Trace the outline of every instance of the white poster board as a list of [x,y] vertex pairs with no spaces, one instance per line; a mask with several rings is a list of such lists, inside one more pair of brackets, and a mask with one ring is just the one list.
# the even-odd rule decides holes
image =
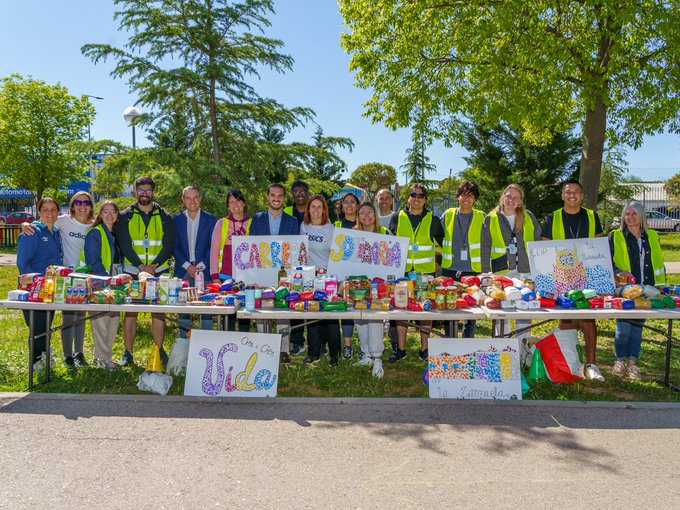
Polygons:
[[408,238],[335,227],[331,239],[331,248],[327,272],[338,276],[339,281],[349,276],[358,275],[365,275],[370,278],[377,277],[385,279],[388,275],[403,276],[406,265],[409,243]]
[[487,338],[461,339],[431,339],[428,346],[429,358],[429,398],[482,399],[522,399],[519,347],[518,338],[496,339]]
[[309,266],[309,260],[307,235],[296,235],[294,236],[233,236],[232,241],[232,270],[235,280],[247,283],[256,283],[262,286],[268,286],[275,287],[278,283],[278,273],[282,265],[290,273],[290,267]]
[[210,331],[193,329],[191,335],[184,391],[185,395],[208,397],[275,397],[277,392],[281,335],[244,332]]
[[598,237],[553,241],[555,240],[529,242],[527,245],[531,272],[536,291],[545,290],[554,292],[559,295],[574,289],[592,289],[600,293],[613,293],[615,289],[614,275],[608,238]]

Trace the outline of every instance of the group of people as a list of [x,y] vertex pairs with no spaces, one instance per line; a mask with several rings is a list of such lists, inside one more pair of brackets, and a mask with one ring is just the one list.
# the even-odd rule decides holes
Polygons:
[[[170,271],[170,258],[174,256],[174,276],[194,282],[197,274],[202,273],[205,281],[219,282],[232,272],[232,237],[247,235],[307,235],[311,263],[319,269],[327,264],[334,226],[410,238],[405,273],[414,271],[429,275],[442,274],[460,282],[462,277],[490,271],[518,277],[530,274],[527,242],[545,239],[559,240],[601,236],[603,231],[597,213],[582,206],[583,190],[578,181],[567,181],[562,187],[563,207],[548,215],[542,225],[526,207],[524,191],[517,183],[504,188],[497,206],[487,214],[473,207],[481,194],[476,184],[463,180],[456,192],[459,205],[437,217],[427,206],[428,192],[423,184],[411,184],[403,210],[394,211],[394,195],[386,188],[376,194],[377,209],[372,202],[362,202],[350,192],[335,203],[337,220],[332,224],[329,206],[323,194],[309,195],[309,186],[303,181],[295,181],[290,188],[294,205],[284,207],[287,189],[278,182],[266,189],[267,209],[249,216],[244,195],[238,188],[227,192],[228,215],[219,219],[201,208],[201,192],[196,186],[187,186],[182,193],[183,211],[173,217],[153,201],[156,185],[150,176],[137,178],[132,191],[137,201],[121,212],[113,201],[105,201],[94,217],[92,195],[83,191],[74,194],[69,204],[69,214],[60,216],[57,201],[45,197],[36,205],[40,220],[22,227],[17,257],[20,273],[44,272],[48,265],[89,265],[93,274],[114,275],[121,271],[136,277],[141,271],[158,277]],[[306,365],[316,364],[327,348],[331,366],[337,365],[339,357],[353,358],[351,338],[355,327],[360,343],[358,364],[371,366],[374,377],[383,377],[384,322],[378,321],[321,320],[307,325]],[[657,233],[647,228],[643,205],[633,202],[624,206],[620,228],[609,235],[615,271],[634,276],[637,283],[659,285],[666,279]],[[613,372],[639,379],[637,363],[642,339],[642,321],[617,320],[615,343],[617,361]],[[63,313],[62,343],[66,366],[75,367],[88,364],[83,354],[85,312]],[[113,369],[112,348],[118,329],[118,313],[92,320],[96,364]],[[580,328],[586,343],[586,377],[604,380],[596,362],[597,326],[594,320],[559,321],[562,329]],[[304,321],[279,322],[278,327],[282,334],[281,363],[291,362],[290,356],[305,352]],[[117,365],[133,363],[137,313],[126,313],[123,320],[124,353]],[[390,363],[406,358],[407,323],[390,321],[389,335],[393,350]],[[46,313],[37,312],[34,319],[35,362],[45,349]],[[152,314],[152,336],[163,361],[168,361],[163,345],[165,322],[162,314]],[[420,359],[427,359],[432,322],[420,320]],[[191,315],[179,315],[179,335],[185,338],[191,326]],[[464,322],[463,337],[474,338],[475,321]],[[212,329],[212,316],[201,315],[200,328]],[[238,320],[239,331],[250,330],[249,320]]]

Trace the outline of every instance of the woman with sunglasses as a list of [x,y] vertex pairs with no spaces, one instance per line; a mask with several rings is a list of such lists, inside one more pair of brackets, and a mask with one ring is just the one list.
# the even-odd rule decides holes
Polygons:
[[[94,219],[92,195],[86,191],[78,191],[72,197],[69,204],[69,214],[59,215],[55,224],[61,234],[61,240],[63,251],[63,265],[78,268],[87,232],[92,227]],[[86,313],[82,311],[63,311],[62,316],[62,325],[61,334],[64,359],[64,364],[69,368],[88,365],[83,353]],[[22,233],[26,235],[32,235],[34,231],[33,227],[27,223],[22,223]],[[74,326],[70,325],[79,322]]]
[[[94,221],[93,225],[86,234],[82,256],[82,261],[89,266],[92,274],[102,276],[115,276],[119,271],[120,254],[113,233],[120,211],[118,205],[110,200],[106,200],[102,205]],[[119,314],[113,312],[91,319],[91,327],[94,345],[94,360],[98,367],[113,370],[118,366],[113,360],[112,349],[117,333],[119,321]]]

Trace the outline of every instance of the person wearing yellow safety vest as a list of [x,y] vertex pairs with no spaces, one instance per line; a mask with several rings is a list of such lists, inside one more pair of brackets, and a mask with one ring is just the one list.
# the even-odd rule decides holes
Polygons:
[[[441,246],[444,236],[444,232],[439,218],[435,216],[426,208],[427,198],[427,190],[423,184],[416,183],[411,185],[408,193],[407,208],[394,215],[391,222],[389,230],[397,236],[409,238],[410,243],[405,270],[406,274],[412,271],[433,275],[436,269],[436,245]],[[407,327],[401,324],[397,324],[397,338],[398,344],[396,352],[388,358],[390,362],[399,361],[407,355],[405,350]],[[428,360],[428,347],[429,333],[432,323],[431,321],[419,321],[421,345],[419,356],[422,360]]]
[[[602,236],[602,229],[599,217],[596,212],[581,206],[584,196],[581,184],[576,180],[569,180],[563,183],[561,197],[564,204],[563,208],[557,210],[547,216],[543,224],[541,233],[542,239],[551,240],[559,240],[596,237]],[[605,381],[599,369],[595,364],[596,358],[597,328],[595,320],[591,319],[578,321],[578,325],[570,320],[560,320],[559,325],[560,329],[571,329],[580,328],[583,333],[586,347],[586,363],[584,371],[586,378]]]
[[[121,212],[115,228],[116,239],[124,257],[123,271],[136,277],[141,271],[156,276],[169,272],[168,262],[174,250],[175,238],[175,224],[172,217],[153,200],[155,189],[155,181],[149,176],[142,176],[135,181],[133,193],[137,201]],[[134,362],[133,355],[134,340],[136,335],[137,312],[126,312],[123,323],[123,334],[125,351],[118,365],[124,366]],[[163,339],[165,328],[165,322],[162,314],[152,314],[152,335],[154,343],[159,347],[162,363],[167,363],[168,356],[163,347]]]
[[[232,237],[246,235],[249,216],[246,211],[246,200],[240,189],[232,189],[227,194],[227,205],[229,214],[225,217],[218,220],[213,228],[210,249],[210,276],[212,283],[221,284],[221,274],[225,278],[232,275]],[[250,331],[250,319],[237,319],[240,331]],[[228,320],[228,330],[235,331],[235,324],[234,320]]]
[[[466,276],[482,273],[481,256],[481,236],[485,215],[482,211],[474,209],[474,205],[479,197],[479,189],[477,185],[469,181],[462,181],[457,190],[456,194],[460,207],[447,209],[442,216],[442,222],[444,230],[442,261],[442,275],[451,277],[457,281]],[[464,322],[463,337],[472,339],[475,335],[476,321],[469,320]],[[446,335],[453,335],[453,331],[449,331],[449,323],[448,320],[445,324]]]
[[[501,273],[508,277],[522,278],[530,274],[530,268],[527,247],[527,242],[540,240],[541,229],[534,215],[524,207],[524,190],[517,184],[510,184],[502,191],[498,206],[488,214],[485,219],[482,234],[482,272],[488,272]],[[499,320],[495,322],[494,337],[499,337],[511,331],[509,321],[504,321],[505,329],[501,332]],[[530,326],[531,320],[515,320],[515,330],[524,330]]]
[[[646,214],[643,205],[638,202],[630,202],[623,208],[620,228],[612,231],[609,235],[609,240],[615,272],[627,277],[634,277],[637,284],[657,286],[665,284],[666,277],[663,254],[656,231],[647,228]],[[612,373],[621,376],[627,376],[632,379],[642,379],[637,364],[641,348],[644,319],[622,320],[617,318],[614,345],[616,360]]]
[[[118,273],[120,258],[118,246],[112,233],[120,213],[118,205],[110,200],[106,200],[101,206],[92,226],[86,234],[81,258],[82,262],[91,268],[91,273],[100,276],[113,276]],[[112,348],[116,337],[119,321],[119,313],[110,312],[91,319],[91,327],[94,346],[94,360],[97,366],[101,368],[115,369],[117,365],[113,360]]]
[[309,186],[306,182],[299,180],[295,180],[291,185],[290,189],[294,204],[283,209],[285,213],[295,217],[300,225],[303,223],[305,211],[309,200]]

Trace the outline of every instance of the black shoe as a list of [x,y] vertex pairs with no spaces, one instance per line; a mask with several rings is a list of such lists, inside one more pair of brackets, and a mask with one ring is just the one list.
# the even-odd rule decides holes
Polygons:
[[337,358],[336,357],[332,357],[329,363],[330,367],[337,367],[339,363]]
[[391,344],[393,352],[394,353],[396,353],[398,349],[398,343],[396,342],[392,342]]
[[64,365],[68,368],[76,368],[76,366],[75,361],[73,356],[66,356],[64,360]]
[[397,351],[387,359],[390,362],[396,362],[406,357],[406,350],[402,350],[397,348]]
[[304,344],[295,344],[291,347],[290,351],[290,355],[298,355],[303,353],[304,351]]
[[421,360],[428,360],[428,349],[422,349],[424,350],[419,350],[419,356]]
[[134,364],[134,361],[132,353],[127,350],[126,349],[123,355],[118,363],[119,366],[123,366],[130,365]]
[[160,357],[162,364],[167,365],[167,364],[169,357],[163,347],[160,347],[159,349]]
[[76,367],[84,367],[89,365],[89,364],[86,360],[82,352],[80,352],[75,355],[73,359]]
[[329,353],[328,352],[326,343],[323,343],[321,346],[320,355],[323,356],[324,356]]
[[343,346],[343,357],[347,359],[353,358],[352,357],[353,353],[353,349],[352,346],[345,346],[347,345]]
[[303,364],[306,365],[314,365],[318,364],[319,360],[319,358],[310,356],[308,356],[303,360]]

